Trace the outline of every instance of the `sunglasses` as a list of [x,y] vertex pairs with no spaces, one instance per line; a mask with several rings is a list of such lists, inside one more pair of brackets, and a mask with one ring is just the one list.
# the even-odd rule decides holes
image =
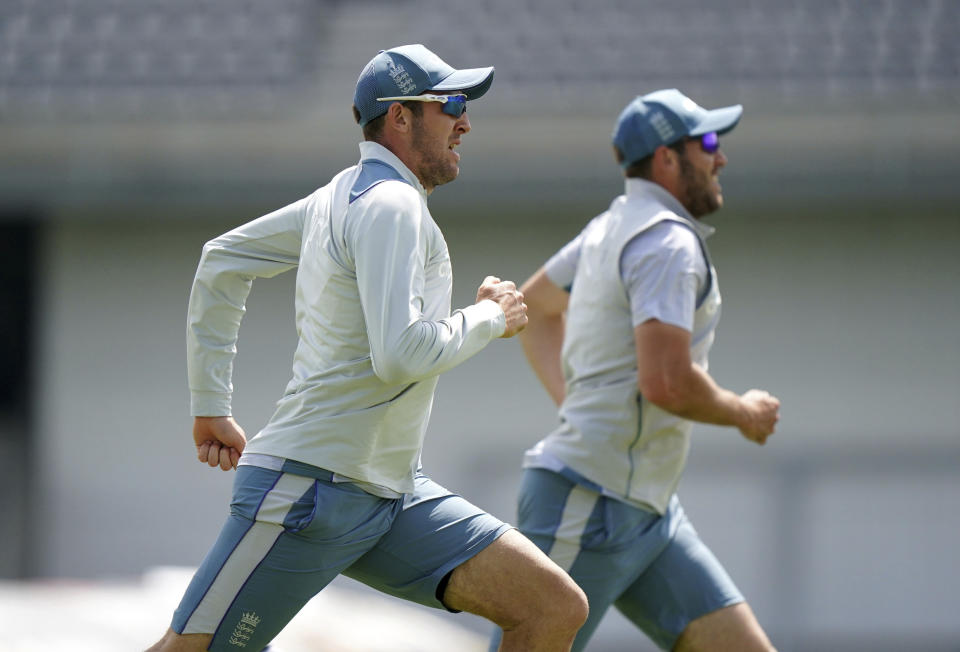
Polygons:
[[719,148],[719,137],[717,132],[708,132],[697,138],[700,142],[701,147],[704,152],[711,154],[713,154],[717,152]]
[[447,114],[452,116],[458,119],[466,110],[467,95],[460,93],[447,95],[426,94],[411,96],[388,97],[376,98],[378,102],[395,101],[405,102],[406,101],[439,102],[443,103],[442,111]]

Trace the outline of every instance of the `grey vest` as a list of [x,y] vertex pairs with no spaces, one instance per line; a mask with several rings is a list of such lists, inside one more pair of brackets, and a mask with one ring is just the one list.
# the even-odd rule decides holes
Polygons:
[[562,357],[567,396],[559,412],[563,423],[543,441],[542,450],[570,467],[573,471],[615,495],[663,513],[679,482],[688,452],[692,422],[665,411],[639,396],[637,386],[637,363],[629,298],[621,276],[620,261],[624,247],[637,235],[667,219],[678,223],[696,233],[708,270],[707,282],[699,289],[692,336],[691,359],[706,369],[707,356],[719,318],[721,299],[714,269],[711,265],[705,244],[691,221],[665,206],[659,187],[653,192],[633,193],[616,198],[608,211],[594,219],[585,230],[577,271],[571,292]]

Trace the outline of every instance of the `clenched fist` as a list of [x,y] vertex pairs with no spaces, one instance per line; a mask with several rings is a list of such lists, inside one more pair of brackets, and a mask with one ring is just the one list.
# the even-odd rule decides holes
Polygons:
[[774,433],[776,424],[779,419],[780,400],[765,391],[752,388],[741,396],[741,401],[744,408],[743,417],[738,425],[744,437],[759,444],[764,444],[767,438]]
[[511,337],[524,329],[528,320],[526,312],[527,307],[523,300],[523,295],[512,281],[501,281],[498,277],[487,276],[479,288],[477,294],[477,303],[483,300],[489,299],[498,303],[506,316],[506,329],[501,337]]
[[220,417],[194,417],[194,423],[193,434],[199,461],[213,467],[219,466],[224,471],[235,469],[241,454],[246,444],[245,432],[230,415]]

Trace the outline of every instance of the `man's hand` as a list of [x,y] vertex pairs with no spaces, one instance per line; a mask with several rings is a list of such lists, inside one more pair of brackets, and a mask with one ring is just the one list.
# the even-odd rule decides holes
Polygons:
[[776,424],[779,419],[779,412],[780,402],[777,398],[762,390],[752,389],[741,395],[741,403],[744,407],[743,418],[738,426],[744,437],[763,446],[768,436],[774,433]]
[[199,461],[207,464],[212,467],[218,466],[225,471],[235,469],[246,444],[245,432],[232,417],[227,416],[221,417],[195,417],[193,433]]
[[506,320],[506,329],[501,337],[508,338],[522,331],[526,325],[528,320],[526,313],[527,309],[523,295],[516,287],[515,283],[511,281],[501,281],[498,277],[487,276],[478,289],[476,303],[489,298],[498,303],[505,314]]

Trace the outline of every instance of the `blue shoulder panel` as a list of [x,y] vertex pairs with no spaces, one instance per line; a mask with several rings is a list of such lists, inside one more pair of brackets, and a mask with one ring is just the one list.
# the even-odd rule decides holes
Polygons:
[[411,185],[407,180],[402,177],[398,171],[386,163],[378,160],[370,159],[360,161],[360,171],[351,189],[349,203],[352,203],[376,185],[384,181],[391,180],[397,180]]

